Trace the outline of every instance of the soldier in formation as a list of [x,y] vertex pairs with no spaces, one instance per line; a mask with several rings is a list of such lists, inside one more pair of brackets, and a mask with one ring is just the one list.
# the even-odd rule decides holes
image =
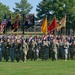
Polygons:
[[21,59],[23,62],[27,62],[25,61],[29,59],[32,61],[33,59],[34,61],[38,59],[38,58],[42,60],[45,60],[52,59],[52,61],[61,59],[63,60],[74,59],[75,55],[75,39],[72,35],[72,38],[65,36],[61,37],[55,36],[57,37],[52,36],[48,36],[44,39],[43,37],[35,38],[37,39],[33,38],[30,40],[29,38],[19,39],[15,38],[17,39],[12,38],[8,38],[4,36],[4,38],[1,38],[0,41],[0,60],[1,62],[3,57],[5,61],[8,62],[10,58],[11,63],[12,61],[13,63],[15,59],[18,63]]

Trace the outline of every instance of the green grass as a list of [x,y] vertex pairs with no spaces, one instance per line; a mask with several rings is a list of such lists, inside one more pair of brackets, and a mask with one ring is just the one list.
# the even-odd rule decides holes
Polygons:
[[16,62],[12,62],[8,61],[10,62],[6,62],[4,61],[0,62],[0,75],[75,75],[75,60],[70,60],[66,61],[62,60],[54,61],[54,62],[50,60],[44,61],[40,60],[34,61],[27,60],[27,62],[26,63],[22,63],[22,61],[18,62],[14,61]]

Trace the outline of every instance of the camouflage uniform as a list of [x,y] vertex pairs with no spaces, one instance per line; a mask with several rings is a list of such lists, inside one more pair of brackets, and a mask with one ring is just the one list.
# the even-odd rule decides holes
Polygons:
[[59,58],[63,59],[64,58],[63,53],[63,41],[62,43],[61,39],[59,39],[58,48],[58,58],[61,59]]
[[4,51],[4,58],[6,61],[6,63],[9,59],[10,49],[10,42],[6,41],[4,43],[5,50]]
[[46,40],[44,40],[43,43],[43,60],[47,60],[49,57],[49,42]]
[[32,40],[32,47],[33,59],[36,60],[37,60],[37,54],[36,47],[37,49],[37,44],[35,40]]
[[63,59],[67,60],[68,58],[68,51],[69,45],[66,39],[64,39],[63,46],[64,52],[64,56],[65,58]]
[[52,57],[52,61],[57,60],[57,48],[58,46],[56,42],[55,43],[55,39],[54,38],[52,45],[52,55],[51,53]]
[[24,62],[25,61],[26,63],[26,59],[28,50],[28,44],[25,42],[24,41],[22,48],[23,46],[23,57],[22,61]]
[[10,52],[10,58],[12,62],[14,62],[15,56],[15,44],[12,39],[11,43]]
[[21,57],[21,45],[20,40],[16,40],[18,41],[15,43],[15,49],[16,47],[15,52],[15,57],[17,62],[19,62]]
[[73,42],[70,46],[70,57],[73,61],[75,54],[75,43]]

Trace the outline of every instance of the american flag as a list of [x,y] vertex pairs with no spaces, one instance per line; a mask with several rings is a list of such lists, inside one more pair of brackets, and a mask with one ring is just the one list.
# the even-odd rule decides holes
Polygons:
[[2,32],[4,28],[4,27],[6,24],[6,13],[4,17],[4,18],[0,26],[0,32]]

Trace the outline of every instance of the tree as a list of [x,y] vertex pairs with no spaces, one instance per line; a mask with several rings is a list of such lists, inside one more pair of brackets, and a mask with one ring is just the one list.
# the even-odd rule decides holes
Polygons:
[[[1,21],[2,23],[3,17],[5,14],[5,12],[8,19],[8,16],[11,11],[10,11],[8,6],[4,5],[0,2],[0,23]],[[8,13],[8,14],[7,15],[7,13]]]
[[16,8],[12,8],[16,11],[14,12],[21,14],[21,16],[26,15],[30,12],[32,8],[31,4],[28,3],[27,0],[21,0],[21,2],[19,3],[16,2],[16,4],[15,2]]
[[75,18],[75,0],[42,0],[37,6],[37,10],[36,8],[37,14],[37,18],[39,19],[43,18],[47,15],[49,22],[55,15],[58,20],[60,20],[66,13],[67,19],[67,28],[72,28],[71,24],[72,25],[73,25],[75,20],[74,16]]

